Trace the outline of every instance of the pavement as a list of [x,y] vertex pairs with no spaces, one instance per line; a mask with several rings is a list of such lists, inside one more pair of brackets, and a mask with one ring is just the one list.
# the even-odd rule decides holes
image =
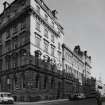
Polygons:
[[15,102],[15,104],[20,104],[18,105],[23,104],[21,105],[28,104],[41,104],[48,103],[59,102],[68,101],[68,99],[58,99],[56,100],[47,100],[35,102]]
[[105,105],[105,102],[103,102],[102,105]]
[[[67,99],[59,99],[57,100],[46,101],[32,102],[15,102],[14,105],[97,105],[96,99],[86,99],[82,100],[70,101]],[[104,103],[103,105],[105,105]]]

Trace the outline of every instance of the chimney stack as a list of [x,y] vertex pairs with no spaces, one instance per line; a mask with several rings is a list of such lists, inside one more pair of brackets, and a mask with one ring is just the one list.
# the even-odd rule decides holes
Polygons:
[[6,0],[3,4],[4,6],[4,11],[9,5],[9,4]]

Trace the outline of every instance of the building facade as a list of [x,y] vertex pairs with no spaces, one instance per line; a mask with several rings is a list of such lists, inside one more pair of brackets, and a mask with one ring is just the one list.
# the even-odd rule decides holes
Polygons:
[[60,98],[63,96],[62,91],[62,78],[61,74],[62,66],[62,46],[64,34],[63,31],[63,27],[57,22],[56,11],[57,10],[52,10],[48,8],[45,1],[41,0],[16,0],[11,4],[9,5],[6,1],[4,4],[4,10],[2,14],[0,16],[0,91],[8,91],[12,93],[16,101],[30,101],[42,99],[53,99]]
[[71,86],[72,87],[74,88],[74,93],[78,93],[83,92],[83,86],[86,84],[87,80],[87,79],[91,79],[91,70],[90,72],[91,66],[91,58],[87,56],[86,52],[81,51],[80,46],[75,46],[74,50],[73,51],[70,49],[64,44],[62,45],[63,55],[63,62],[62,60],[63,64],[63,70],[67,73],[71,74],[73,78],[74,76],[74,78],[78,80],[76,81],[72,81]]
[[6,3],[8,2],[4,2],[4,10],[2,14],[0,16],[0,91],[8,91],[12,93],[16,101],[37,101],[41,99],[43,100],[48,99],[67,98],[69,94],[78,93],[82,91],[81,85],[82,87],[84,82],[84,81],[83,77],[88,78],[90,78],[91,70],[90,72],[91,66],[91,59],[92,58],[87,55],[86,51],[84,52],[81,51],[79,46],[76,46],[72,52],[66,45],[63,45],[64,41],[63,42],[64,36],[63,27],[59,24],[56,15],[57,11],[55,10],[51,10],[47,5],[46,1],[42,0],[16,0],[11,4]]

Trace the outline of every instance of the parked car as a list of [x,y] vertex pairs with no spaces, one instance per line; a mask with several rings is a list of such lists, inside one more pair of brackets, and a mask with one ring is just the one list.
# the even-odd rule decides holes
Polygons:
[[6,92],[0,92],[0,103],[2,104],[6,103],[9,104],[13,104],[14,103],[14,99],[11,94],[12,93]]
[[89,93],[86,95],[86,98],[96,98],[97,96],[97,92],[95,91],[93,91]]
[[73,94],[69,95],[69,100],[74,100],[85,99],[86,98],[84,94],[82,93],[78,93],[80,94]]
[[77,97],[79,98],[77,99],[85,99],[87,97],[83,94],[85,93],[79,93]]
[[78,99],[78,95],[76,94],[70,94],[69,96],[69,100],[77,100]]

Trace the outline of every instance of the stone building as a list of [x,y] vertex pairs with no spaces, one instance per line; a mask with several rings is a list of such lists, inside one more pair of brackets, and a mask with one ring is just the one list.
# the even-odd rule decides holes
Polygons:
[[88,78],[90,78],[91,70],[90,72],[91,66],[91,57],[88,56],[86,50],[85,52],[81,51],[80,47],[76,46],[72,52],[66,45],[62,46],[64,37],[63,28],[58,22],[57,16],[57,11],[55,10],[51,10],[47,5],[46,1],[44,0],[15,0],[13,3],[9,4],[8,2],[4,2],[4,9],[3,13],[0,14],[0,91],[8,91],[12,93],[16,101],[35,101],[42,99],[42,100],[49,99],[66,98],[70,94],[74,93],[78,93],[82,91],[81,87],[86,81],[83,82],[83,77]]
[[61,98],[63,95],[62,91],[63,87],[62,82],[62,46],[64,34],[63,31],[63,27],[57,22],[56,11],[57,10],[53,10],[49,9],[44,0],[15,0],[14,2],[10,4],[6,2],[4,2],[4,10],[2,14],[1,12],[0,19],[0,91],[8,91],[12,93],[16,101],[30,101],[42,99],[52,99]]
[[[91,76],[91,69],[90,71],[91,67],[91,58],[89,57],[88,56],[85,50],[84,53],[82,50],[81,52],[80,46],[75,46],[74,50],[73,51],[70,49],[64,44],[62,45],[63,55],[63,62],[62,60],[63,64],[62,62],[63,66],[63,70],[67,73],[68,73],[74,77],[73,81],[69,82],[71,83],[71,92],[76,93],[78,93],[83,92],[83,88],[87,81],[87,78],[89,78],[90,80]],[[86,87],[85,89],[87,89]]]

